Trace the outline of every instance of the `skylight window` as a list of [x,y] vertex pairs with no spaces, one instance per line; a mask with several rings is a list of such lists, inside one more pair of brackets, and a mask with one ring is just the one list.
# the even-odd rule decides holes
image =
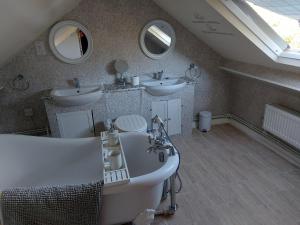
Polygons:
[[246,1],[257,14],[271,27],[272,27],[275,32],[289,45],[289,49],[288,50],[295,52],[299,52],[300,54],[300,21],[291,17],[291,18],[274,12],[263,7],[256,5],[250,1]]

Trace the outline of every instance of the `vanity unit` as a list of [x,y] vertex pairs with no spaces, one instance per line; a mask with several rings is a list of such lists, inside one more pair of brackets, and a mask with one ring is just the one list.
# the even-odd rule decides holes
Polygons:
[[176,134],[190,135],[192,131],[193,120],[194,84],[189,82],[184,88],[170,95],[164,96],[154,96],[148,93],[143,86],[135,87],[128,86],[122,87],[115,85],[106,85],[103,91],[103,96],[98,101],[87,104],[74,106],[64,106],[55,102],[52,98],[44,100],[52,136],[69,138],[76,137],[85,137],[99,135],[104,128],[104,123],[109,119],[114,119],[123,115],[137,114],[142,116],[146,119],[149,129],[151,124],[151,119],[156,114],[162,117],[166,122],[168,131],[171,135]]

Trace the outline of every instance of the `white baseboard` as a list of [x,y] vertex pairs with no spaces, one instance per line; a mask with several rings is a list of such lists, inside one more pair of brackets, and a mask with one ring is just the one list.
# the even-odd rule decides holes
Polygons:
[[226,117],[222,118],[216,118],[212,119],[212,123],[213,127],[215,125],[225,124],[230,123],[231,119],[229,118],[224,118]]
[[294,165],[298,167],[300,167],[300,154],[294,152],[298,150],[292,150],[290,147],[280,143],[279,141],[276,142],[272,136],[267,133],[264,133],[261,129],[260,132],[256,132],[255,129],[251,129],[250,126],[246,126],[246,125],[234,119],[235,116],[233,116],[227,115],[229,116],[220,117],[212,119],[212,125],[229,124],[238,129],[258,142],[262,144]]

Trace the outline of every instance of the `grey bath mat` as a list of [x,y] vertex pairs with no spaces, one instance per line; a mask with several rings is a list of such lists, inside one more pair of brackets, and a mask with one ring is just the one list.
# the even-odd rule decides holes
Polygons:
[[101,217],[103,182],[99,182],[93,184],[70,186],[47,187],[33,188],[16,188],[3,191],[1,198],[1,204],[3,220],[3,225],[100,225]]

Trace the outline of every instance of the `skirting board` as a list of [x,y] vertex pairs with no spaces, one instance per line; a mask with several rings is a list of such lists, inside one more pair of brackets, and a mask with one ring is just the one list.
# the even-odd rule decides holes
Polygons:
[[298,167],[300,167],[300,151],[297,150],[282,143],[278,140],[276,142],[276,139],[271,135],[257,128],[253,129],[250,127],[254,127],[250,124],[248,124],[244,120],[242,124],[241,120],[237,117],[229,114],[223,117],[212,118],[212,125],[225,124],[227,123],[238,129],[252,138],[258,142],[264,145],[274,152],[294,165]]
[[[212,126],[222,124],[230,123],[230,119],[224,116],[225,117],[213,117],[212,120]],[[193,129],[200,127],[198,126],[198,122],[196,121],[194,121],[193,125]]]

